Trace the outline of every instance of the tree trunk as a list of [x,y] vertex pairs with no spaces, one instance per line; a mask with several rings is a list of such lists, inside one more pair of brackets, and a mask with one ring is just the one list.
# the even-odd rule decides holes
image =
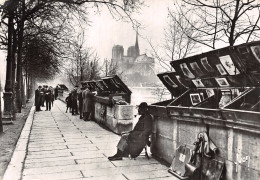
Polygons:
[[7,56],[6,75],[6,80],[4,96],[4,116],[11,116],[12,112],[12,73],[12,53],[13,53],[12,49],[12,45],[14,29],[13,18],[14,20],[14,10],[13,8],[9,8],[8,11],[8,41],[7,52]]
[[21,95],[22,87],[22,54],[23,36],[24,26],[24,22],[25,4],[25,0],[22,0],[22,7],[20,21],[18,23],[18,45],[17,62],[17,81],[18,85],[17,98],[17,103],[18,107],[17,112],[21,113],[22,101],[22,93]]

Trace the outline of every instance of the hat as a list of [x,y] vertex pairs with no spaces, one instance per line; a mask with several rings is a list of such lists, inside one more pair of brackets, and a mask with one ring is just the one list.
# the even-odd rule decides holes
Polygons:
[[139,108],[142,109],[147,109],[148,108],[148,104],[146,102],[142,102],[141,104],[140,102]]

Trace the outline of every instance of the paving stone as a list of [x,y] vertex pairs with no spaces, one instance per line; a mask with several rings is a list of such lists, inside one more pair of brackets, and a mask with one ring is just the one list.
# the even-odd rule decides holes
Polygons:
[[76,159],[77,164],[86,164],[97,163],[108,162],[108,159],[103,157],[99,158],[96,158],[92,159],[94,158],[90,159]]
[[68,151],[64,152],[54,153],[50,154],[52,153],[37,153],[37,154],[34,152],[32,152],[28,153],[27,157],[28,159],[32,158],[36,159],[39,158],[37,159],[45,158],[54,157],[58,157],[71,156],[72,154]]
[[67,172],[57,173],[47,174],[33,175],[23,176],[22,180],[67,180],[67,179],[69,180],[73,178],[78,178],[82,177],[82,175],[80,171],[74,171],[76,172],[72,171],[74,172]]
[[71,159],[69,160],[57,161],[53,161],[39,162],[27,163],[25,160],[25,166],[23,167],[28,168],[30,168],[35,167],[33,168],[40,167],[54,167],[60,165],[71,165],[75,164],[75,161]]
[[154,171],[144,172],[138,171],[140,172],[130,173],[124,173],[124,176],[128,179],[134,180],[141,179],[155,179],[160,178],[173,177],[171,176],[173,175],[168,172],[164,170],[160,170],[158,171]]

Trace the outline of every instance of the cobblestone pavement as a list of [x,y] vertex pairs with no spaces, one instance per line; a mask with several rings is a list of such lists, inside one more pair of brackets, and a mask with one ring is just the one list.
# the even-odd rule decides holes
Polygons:
[[[71,180],[76,179],[101,180],[112,179],[110,180],[125,179],[177,179],[167,172],[168,168],[152,158],[148,160],[142,153],[135,161],[125,157],[122,161],[115,161],[111,162],[106,158],[116,153],[116,145],[120,138],[119,136],[109,131],[104,129],[92,121],[85,122],[79,119],[79,116],[73,116],[69,113],[65,113],[65,104],[57,99],[51,111],[45,111],[35,112],[30,130],[25,127],[23,131],[28,131],[28,139],[17,146],[28,146],[24,152],[25,156],[21,161],[22,167],[19,178],[23,180],[41,180],[66,179]],[[12,168],[9,167],[3,179],[10,179],[7,173],[12,173]],[[18,163],[11,161],[10,166]],[[13,169],[19,169],[13,166]],[[13,158],[15,159],[15,151]]]

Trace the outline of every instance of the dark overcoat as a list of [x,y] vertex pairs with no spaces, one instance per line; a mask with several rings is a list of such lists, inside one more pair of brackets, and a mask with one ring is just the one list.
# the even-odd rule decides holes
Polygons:
[[129,153],[133,159],[134,158],[136,157],[140,154],[147,143],[152,132],[152,121],[153,119],[151,115],[147,113],[140,117],[138,122],[133,130],[134,131],[131,131],[128,137],[128,143]]

